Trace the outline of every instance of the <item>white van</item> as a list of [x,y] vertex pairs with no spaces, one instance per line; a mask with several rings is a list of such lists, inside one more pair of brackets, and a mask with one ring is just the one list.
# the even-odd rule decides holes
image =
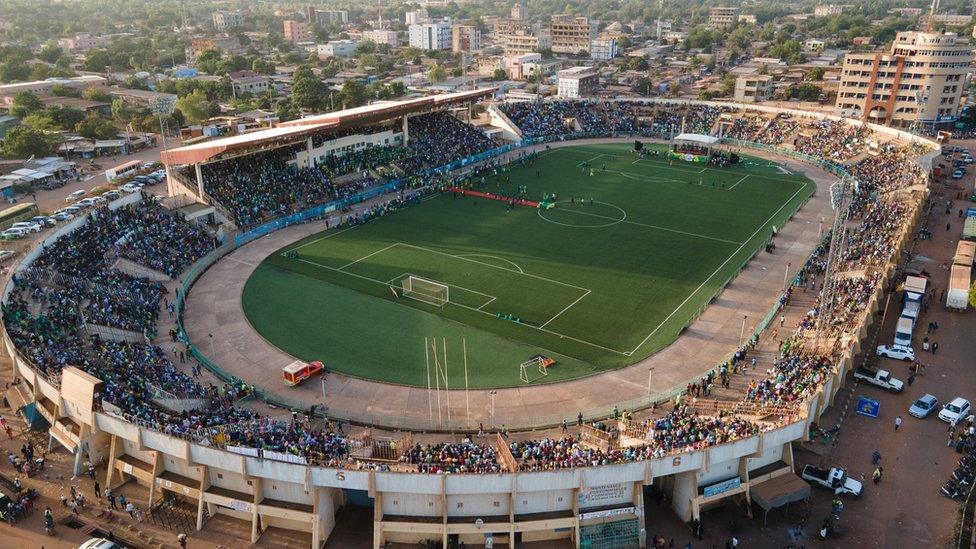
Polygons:
[[895,345],[907,347],[911,347],[912,341],[912,334],[914,325],[913,321],[909,318],[900,317],[896,325],[894,340]]
[[72,192],[68,195],[65,200],[69,203],[77,200],[86,195],[87,191],[83,189]]
[[912,321],[913,325],[917,323],[921,309],[921,303],[917,301],[907,301],[904,306],[903,310],[901,314],[901,318],[907,318]]

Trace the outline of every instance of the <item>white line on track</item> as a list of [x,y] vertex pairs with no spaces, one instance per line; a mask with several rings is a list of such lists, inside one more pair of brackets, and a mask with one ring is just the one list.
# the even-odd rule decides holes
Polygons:
[[383,252],[397,246],[399,243],[397,242],[369,254],[360,258],[350,262],[338,268],[338,270],[342,270],[353,265]]
[[726,190],[731,190],[733,189],[748,178],[751,176],[747,174]]
[[626,219],[615,218],[571,208],[561,208],[560,211],[568,211],[583,215],[612,220],[653,229],[680,234],[693,237],[721,242],[736,245],[741,245],[745,243],[728,240],[710,236],[687,232],[669,228],[642,223]]

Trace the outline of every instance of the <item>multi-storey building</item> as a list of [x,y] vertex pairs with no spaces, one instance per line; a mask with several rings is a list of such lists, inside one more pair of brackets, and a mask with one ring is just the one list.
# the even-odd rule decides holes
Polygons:
[[546,31],[534,31],[530,29],[523,29],[512,33],[503,35],[501,38],[506,56],[510,56],[523,54],[537,52],[543,49],[551,48],[552,44],[551,36]]
[[849,6],[845,5],[827,4],[818,4],[814,9],[814,17],[826,17],[841,14]]
[[350,40],[334,40],[324,44],[318,44],[316,50],[317,55],[321,59],[326,59],[331,57],[344,58],[352,57],[356,52],[357,47],[356,43]]
[[306,8],[306,18],[310,24],[321,24],[325,25],[334,24],[344,25],[349,22],[348,11],[344,10],[323,10],[315,9],[312,5]]
[[563,70],[558,72],[557,95],[560,98],[581,98],[595,95],[599,88],[599,78],[597,72],[591,67],[581,66]]
[[363,34],[363,40],[368,40],[378,44],[386,44],[396,48],[399,44],[398,32],[391,30],[377,29],[375,30],[365,31]]
[[481,32],[477,27],[465,25],[454,25],[452,28],[452,39],[451,43],[453,52],[466,52],[477,51],[481,49]]
[[435,22],[419,23],[413,24],[408,27],[409,43],[410,47],[428,50],[447,50],[451,49],[452,39],[452,27],[449,19]]
[[202,38],[192,39],[185,48],[185,57],[189,66],[195,66],[196,62],[203,53],[208,50],[213,50],[235,54],[243,51],[240,39],[236,36],[231,35],[217,38]]
[[229,28],[234,28],[243,26],[244,22],[244,15],[238,11],[218,11],[213,13],[212,14],[212,22],[216,30],[223,31]]
[[591,24],[587,17],[559,15],[552,17],[550,25],[551,48],[554,53],[575,54],[582,52],[589,54],[591,42],[596,37],[596,24]]
[[590,48],[590,58],[597,60],[610,60],[616,57],[619,53],[617,42],[615,38],[599,38],[591,41]]
[[58,40],[58,44],[64,49],[71,51],[83,52],[94,47],[99,47],[108,45],[111,39],[109,36],[94,36],[87,33],[80,33],[70,38],[62,38]]
[[713,29],[724,29],[733,26],[738,20],[740,10],[736,7],[715,7],[710,9],[709,13],[708,28]]
[[867,121],[902,126],[916,122],[939,123],[954,121],[958,114],[970,64],[973,60],[973,47],[953,33],[932,33],[905,31],[897,34],[889,52],[853,52],[845,56],[836,105],[838,114],[861,118]]
[[405,21],[406,25],[418,24],[423,23],[429,21],[429,16],[427,11],[424,7],[416,10],[406,12],[405,17]]
[[735,83],[734,92],[734,97],[735,101],[744,102],[760,102],[765,101],[772,97],[774,90],[773,77],[768,75],[744,75],[737,78]]
[[284,39],[293,43],[307,42],[310,38],[308,23],[296,20],[284,20],[283,24]]
[[927,28],[929,25],[953,27],[970,25],[973,19],[972,15],[950,14],[940,14],[926,14],[921,17],[920,24],[922,28]]

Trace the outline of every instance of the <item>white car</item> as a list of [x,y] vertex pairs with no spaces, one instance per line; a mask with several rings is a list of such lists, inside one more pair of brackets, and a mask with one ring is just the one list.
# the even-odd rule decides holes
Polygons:
[[117,199],[121,196],[120,192],[116,190],[110,190],[100,195],[104,198],[109,201]]
[[0,250],[0,262],[4,262],[10,259],[16,255],[16,252],[9,250]]
[[13,223],[10,228],[19,228],[24,230],[27,232],[41,232],[43,226],[39,223],[27,221],[21,222]]
[[969,401],[961,397],[956,397],[951,401],[944,405],[938,416],[940,420],[945,421],[951,424],[955,424],[970,413],[971,405]]
[[134,183],[126,183],[120,187],[123,192],[130,193],[134,193],[142,191],[142,186],[138,184]]
[[10,228],[0,233],[0,238],[7,240],[23,238],[27,234],[26,230],[19,228]]
[[897,360],[901,360],[911,362],[915,360],[915,354],[913,348],[899,345],[879,345],[876,351],[877,355]]
[[83,208],[73,205],[62,209],[61,211],[69,213],[73,215],[77,215],[84,210],[83,209]]
[[87,191],[83,189],[82,190],[78,190],[71,193],[65,198],[66,202],[74,202],[85,196],[87,193]]
[[76,203],[77,206],[85,208],[96,205],[98,203],[96,199],[91,197],[80,200]]
[[67,221],[73,219],[74,215],[72,213],[65,211],[59,211],[54,213],[53,218],[59,221]]

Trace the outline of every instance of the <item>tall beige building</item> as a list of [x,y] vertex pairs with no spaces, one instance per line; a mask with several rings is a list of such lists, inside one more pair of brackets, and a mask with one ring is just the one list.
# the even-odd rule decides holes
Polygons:
[[589,54],[591,41],[596,37],[597,26],[584,17],[565,15],[552,16],[550,26],[551,48],[554,53],[575,54],[582,52]]
[[845,57],[836,104],[838,114],[867,121],[905,127],[915,122],[936,123],[953,121],[958,114],[970,64],[973,60],[973,47],[954,33],[932,33],[905,31],[897,34],[890,51],[848,53]]
[[723,29],[731,27],[738,21],[740,9],[736,7],[715,7],[710,9],[709,13],[708,28],[713,29]]
[[481,33],[476,27],[467,25],[454,25],[452,28],[452,52],[469,52],[481,50]]

